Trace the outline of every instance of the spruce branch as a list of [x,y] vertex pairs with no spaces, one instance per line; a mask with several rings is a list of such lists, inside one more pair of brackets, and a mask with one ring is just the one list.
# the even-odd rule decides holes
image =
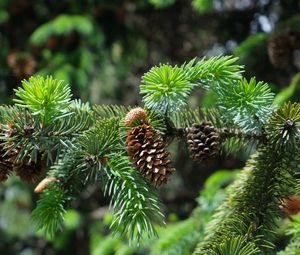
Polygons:
[[2,132],[1,139],[5,145],[9,150],[18,150],[18,161],[22,160],[29,154],[33,155],[42,154],[48,165],[51,165],[56,162],[61,152],[70,147],[74,146],[73,142],[74,138],[79,136],[93,124],[93,115],[87,104],[83,104],[79,101],[71,101],[69,106],[67,107],[65,116],[54,120],[46,126],[41,125],[39,116],[33,114],[27,109],[14,106],[7,109],[2,109]]
[[228,128],[221,128],[223,129],[219,129],[218,131],[220,135],[221,139],[226,140],[224,139],[237,138],[242,138],[248,140],[255,140],[262,141],[265,139],[263,134],[260,134],[248,132],[244,132],[244,131],[240,129]]
[[103,118],[107,118],[116,117],[120,119],[124,118],[128,111],[129,112],[131,109],[131,107],[122,106],[114,105],[97,105],[93,106],[93,111],[96,117],[101,119]]
[[140,87],[140,93],[145,96],[142,97],[146,107],[151,109],[155,109],[164,113],[168,111],[172,112],[176,111],[186,104],[187,98],[190,92],[193,88],[193,84],[191,84],[185,74],[184,70],[177,66],[172,67],[171,65],[162,65],[151,68],[142,78],[143,83]]
[[255,243],[247,241],[247,237],[245,236],[237,236],[232,238],[228,239],[219,246],[218,247],[212,254],[213,255],[233,255],[231,254],[240,255],[257,255],[261,254],[260,250],[256,247]]
[[248,162],[246,167],[238,180],[230,187],[229,196],[225,202],[219,208],[213,217],[213,219],[206,229],[206,236],[196,249],[195,254],[209,254],[216,251],[226,238],[234,238],[240,235],[247,236],[247,242],[254,242],[261,251],[269,251],[273,246],[274,235],[273,230],[276,225],[275,220],[282,217],[282,213],[279,207],[283,198],[287,197],[291,194],[294,184],[295,167],[299,162],[292,154],[287,152],[280,154],[271,145],[263,145],[258,151]]
[[[203,145],[210,155],[218,150],[220,143],[238,141],[244,144],[253,140],[260,142],[259,150],[248,162],[240,178],[231,187],[228,192],[228,197],[219,208],[207,228],[204,240],[198,244],[195,254],[207,255],[236,254],[261,254],[273,249],[275,221],[283,216],[279,205],[297,189],[295,178],[298,173],[299,158],[294,156],[298,154],[300,111],[299,103],[289,103],[274,112],[273,103],[274,96],[267,84],[252,79],[248,81],[241,77],[242,67],[235,64],[237,58],[220,56],[214,58],[198,60],[194,59],[180,66],[162,65],[154,67],[143,76],[141,88],[145,108],[133,108],[139,111],[138,117],[130,122],[125,116],[130,113],[133,107],[115,106],[96,106],[91,109],[89,105],[72,99],[69,86],[52,78],[33,77],[23,83],[16,91],[15,107],[0,107],[0,120],[2,127],[1,139],[4,151],[10,152],[17,151],[16,162],[24,160],[28,172],[31,163],[46,159],[50,168],[48,178],[57,180],[45,188],[32,216],[39,228],[52,236],[62,225],[65,203],[72,197],[78,196],[89,183],[99,183],[106,195],[110,196],[114,215],[111,228],[116,232],[128,235],[129,239],[139,241],[145,236],[151,237],[157,234],[154,226],[164,224],[164,218],[155,189],[132,165],[128,157],[130,150],[126,151],[125,143],[137,159],[136,163],[141,165],[139,171],[144,164],[156,174],[166,175],[171,160],[162,157],[168,155],[162,135],[190,139],[190,145]],[[178,235],[170,235],[168,241],[173,240],[177,243],[172,245],[170,251],[177,251],[186,246],[191,247],[202,234],[193,230],[195,219],[190,219],[179,226]],[[217,95],[216,109],[191,109],[186,106],[191,92],[196,86],[211,90]],[[129,127],[132,131],[129,141],[125,140]],[[141,125],[145,125],[148,132],[140,132]],[[190,127],[194,127],[194,132],[187,136]],[[6,169],[2,179],[6,179],[8,173]],[[137,140],[144,136],[143,144]],[[152,139],[155,133],[159,139]],[[165,244],[162,240],[159,250]]]
[[32,218],[36,224],[38,229],[43,231],[47,236],[53,237],[57,231],[62,229],[64,218],[65,211],[64,207],[66,202],[68,200],[63,191],[59,186],[60,185],[55,184],[50,186],[43,192],[41,197],[37,204],[37,206],[32,213]]
[[15,90],[16,96],[20,99],[14,99],[16,105],[21,107],[26,108],[31,110],[33,115],[38,115],[42,124],[47,125],[56,119],[62,117],[66,114],[71,98],[71,94],[70,87],[63,82],[53,79],[50,75],[46,78],[39,76],[34,76],[26,80],[22,80],[22,86]]
[[[194,124],[198,124],[204,122],[209,122],[217,128],[219,129],[227,127],[226,123],[222,120],[220,111],[218,109],[214,108],[201,108],[199,107],[194,109],[189,107],[185,107],[180,111],[175,113],[170,116],[170,120],[173,122],[175,128],[181,133],[180,129],[184,129],[190,127]],[[232,126],[228,126],[228,128],[231,127],[232,129]]]
[[275,254],[280,255],[295,255],[299,254],[300,248],[300,220],[299,216],[294,216],[289,224],[289,226],[287,230],[287,234],[292,236],[292,237],[289,243],[285,248],[285,249]]
[[151,255],[157,255],[155,254],[166,255],[191,254],[191,253],[200,237],[202,235],[201,226],[194,217],[188,219],[180,222],[173,225],[169,226],[160,233],[160,238],[154,244],[151,249]]
[[74,137],[80,136],[83,132],[88,130],[92,126],[94,121],[95,121],[92,110],[90,109],[88,104],[84,104],[78,100],[74,100],[76,101],[71,101],[71,103],[67,110],[67,114],[63,117],[57,119],[47,126],[42,129],[41,135],[45,139],[49,138],[50,139],[55,139],[55,138],[63,140],[70,140]]
[[83,133],[83,134],[72,141],[72,145],[55,165],[50,169],[49,176],[56,178],[61,182],[65,189],[72,193],[79,193],[83,188],[83,187],[89,183],[94,183],[101,180],[105,174],[103,168],[106,164],[106,158],[115,151],[119,152],[121,150],[119,128],[119,121],[115,118],[111,118],[109,119],[101,119],[96,122],[93,127]]
[[119,125],[119,120],[116,118],[105,119],[99,120],[95,123],[93,127],[87,131],[78,139],[78,143],[82,149],[81,149],[86,155],[84,156],[93,155],[99,157],[106,156],[115,151],[119,151],[121,148],[120,144]]
[[238,58],[231,56],[218,56],[207,59],[203,58],[197,62],[195,58],[188,62],[189,63],[184,63],[181,67],[185,72],[186,76],[188,80],[195,84],[199,85],[207,89],[211,89],[212,87],[216,87],[216,89],[221,87],[230,86],[236,81],[240,80],[242,78],[241,74],[243,71],[243,67],[235,64]]
[[111,197],[111,203],[113,210],[114,221],[111,226],[115,231],[129,236],[130,240],[139,240],[145,236],[151,237],[156,234],[154,225],[163,223],[163,215],[160,211],[160,204],[153,187],[141,176],[137,170],[132,167],[131,163],[125,153],[124,147],[122,147],[122,136],[120,132],[119,120],[115,117],[108,119],[99,119],[92,128],[76,139],[74,148],[66,154],[65,158],[52,167],[49,175],[59,180],[61,185],[68,194],[73,196],[81,192],[87,183],[91,183],[100,182],[105,194]]
[[70,151],[69,152],[65,152],[63,156],[54,164],[51,166],[47,174],[48,177],[56,179],[60,184],[61,188],[63,189],[65,193],[74,198],[81,192],[84,187],[82,183],[85,179],[84,176],[78,174],[79,170],[79,165],[82,166],[80,159],[76,158],[75,157],[74,152]]
[[37,116],[33,116],[27,109],[23,109],[19,107],[2,108],[2,121],[1,126],[2,130],[0,138],[4,147],[5,147],[8,153],[13,151],[17,152],[16,161],[22,161],[29,155],[31,155],[35,162],[39,152],[37,144],[37,137],[41,129],[39,119]]
[[295,150],[298,145],[300,136],[300,103],[295,103],[287,102],[273,114],[266,126],[266,131],[269,137],[267,137],[274,146],[279,150]]
[[290,242],[286,248],[282,251],[275,253],[278,255],[298,255],[300,250],[300,237],[299,237],[297,238],[296,238],[290,241]]
[[104,193],[111,197],[111,202],[114,212],[114,216],[111,228],[119,233],[128,234],[130,239],[130,240],[139,242],[142,237],[146,235],[150,238],[156,235],[155,224],[161,225],[164,224],[164,217],[161,211],[161,205],[153,187],[141,177],[137,171],[132,167],[130,162],[126,156],[118,156],[116,155],[108,160],[107,171],[108,178]]
[[241,74],[241,66],[233,65],[237,59],[230,56],[225,57],[221,56],[218,57],[207,59],[203,59],[197,62],[195,58],[187,63],[185,63],[181,66],[162,65],[154,67],[142,77],[142,85],[140,85],[140,92],[143,96],[143,100],[147,108],[156,110],[167,114],[176,112],[177,111],[187,104],[188,97],[194,87],[204,84],[218,84],[221,86],[228,86],[232,84],[237,80],[241,79],[240,72]]
[[235,84],[231,86],[217,90],[219,97],[218,105],[221,110],[224,119],[231,121],[247,132],[250,131],[261,132],[262,125],[267,122],[273,111],[272,101],[273,102],[274,95],[267,84],[260,82],[256,83],[255,78],[251,78],[249,82],[245,79],[241,80]]

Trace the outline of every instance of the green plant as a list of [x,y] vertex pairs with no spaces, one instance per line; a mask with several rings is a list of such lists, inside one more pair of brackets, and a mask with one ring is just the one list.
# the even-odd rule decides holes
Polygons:
[[[201,139],[208,138],[217,134],[219,150],[230,147],[227,142],[234,138],[245,145],[252,141],[257,141],[257,151],[250,159],[236,180],[228,189],[227,196],[205,228],[204,234],[194,232],[194,219],[190,219],[181,224],[177,231],[188,234],[182,236],[178,235],[173,242],[180,246],[193,246],[196,238],[199,243],[194,254],[265,254],[275,248],[275,237],[276,221],[283,217],[280,207],[283,200],[296,192],[299,170],[299,137],[300,107],[298,103],[287,103],[277,110],[273,105],[274,95],[266,83],[258,82],[253,78],[248,81],[242,77],[243,67],[235,64],[237,59],[230,56],[221,56],[208,59],[194,59],[180,66],[162,65],[153,68],[143,76],[141,90],[145,109],[116,106],[90,106],[75,100],[71,100],[68,85],[51,78],[33,77],[16,90],[16,105],[9,107],[1,105],[2,139],[3,152],[12,162],[12,167],[24,176],[31,174],[25,166],[33,164],[47,170],[47,178],[52,181],[43,182],[43,187],[37,190],[44,193],[32,215],[38,227],[52,236],[62,225],[65,209],[90,183],[99,183],[105,195],[110,197],[113,216],[111,227],[116,233],[120,233],[132,240],[140,242],[145,237],[151,238],[157,235],[156,226],[165,224],[161,205],[155,189],[151,183],[158,181],[144,178],[139,171],[153,171],[154,175],[145,172],[146,176],[166,179],[173,171],[166,171],[171,161],[167,156],[165,138],[177,138],[185,140],[192,124],[202,122]],[[200,88],[215,92],[216,98],[215,108],[199,111],[190,108],[186,103],[192,89]],[[217,144],[200,145],[196,140],[197,150],[201,155],[201,149],[208,150]],[[131,146],[144,149],[137,154],[131,155],[132,151]],[[107,239],[107,243],[119,243],[118,239]],[[145,132],[139,133],[141,129],[135,127],[147,127]],[[159,250],[165,244],[162,242],[155,247]],[[134,166],[130,160],[128,153],[134,158]]]

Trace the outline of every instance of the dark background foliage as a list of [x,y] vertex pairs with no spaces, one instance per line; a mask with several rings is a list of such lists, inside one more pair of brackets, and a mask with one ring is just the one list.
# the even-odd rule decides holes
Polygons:
[[[72,86],[73,94],[77,97],[95,104],[112,104],[133,105],[140,104],[139,86],[141,75],[154,65],[165,63],[180,64],[195,57],[212,56],[223,54],[232,54],[239,57],[239,63],[245,65],[245,77],[255,77],[270,84],[274,92],[278,93],[276,100],[282,102],[288,99],[295,100],[300,95],[298,71],[300,67],[300,5],[298,0],[206,0],[148,0],[107,0],[63,1],[1,0],[0,7],[0,78],[1,103],[10,103],[13,97],[13,89],[20,85],[20,81],[34,74],[49,75],[65,80]],[[32,192],[33,187],[23,185],[15,178],[0,186],[0,254],[117,254],[111,247],[120,247],[120,240],[109,237],[108,227],[110,220],[107,200],[102,197],[99,187],[91,187],[72,205],[74,209],[67,213],[66,230],[51,241],[35,232],[30,222],[29,213],[35,206],[36,197]],[[221,169],[237,169],[243,166],[248,153],[241,152],[238,157],[222,155],[216,159],[197,164],[189,160],[184,145],[178,143],[171,148],[177,172],[168,185],[161,189],[161,195],[169,221],[175,221],[186,218],[196,205],[196,198],[206,178],[215,171]],[[214,94],[198,91],[193,94],[190,105],[209,107],[214,101]]]

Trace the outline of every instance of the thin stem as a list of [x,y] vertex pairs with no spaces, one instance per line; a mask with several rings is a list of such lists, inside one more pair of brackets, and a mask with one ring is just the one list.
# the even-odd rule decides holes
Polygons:
[[223,129],[218,129],[218,133],[220,134],[221,139],[226,139],[235,137],[240,138],[250,139],[259,140],[261,141],[265,139],[264,135],[263,134],[251,133],[246,133],[238,129],[233,129],[221,128]]

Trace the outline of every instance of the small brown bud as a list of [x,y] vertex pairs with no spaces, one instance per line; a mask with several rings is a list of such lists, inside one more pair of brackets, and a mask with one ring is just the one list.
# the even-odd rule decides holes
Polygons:
[[291,196],[283,200],[283,202],[281,206],[282,209],[287,216],[287,217],[292,218],[289,216],[297,214],[299,211],[300,213],[300,197],[298,196]]
[[126,116],[125,117],[124,122],[125,126],[130,126],[134,121],[139,120],[145,121],[147,119],[147,115],[146,111],[142,108],[141,107],[137,107],[128,112]]
[[49,185],[50,184],[55,182],[59,182],[58,181],[56,178],[52,177],[47,177],[45,178],[38,184],[34,190],[35,193],[40,193],[44,191]]

